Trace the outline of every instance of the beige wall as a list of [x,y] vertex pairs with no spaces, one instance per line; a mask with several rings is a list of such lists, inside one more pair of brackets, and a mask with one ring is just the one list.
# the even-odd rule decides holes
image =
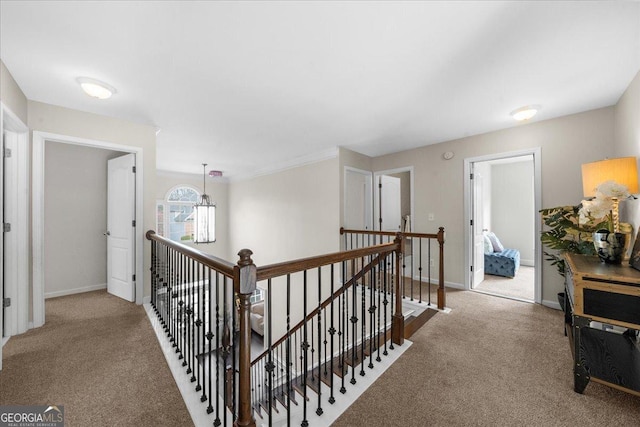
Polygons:
[[124,154],[114,151],[48,141],[45,145],[45,226],[44,234],[45,252],[45,297],[57,296],[106,287],[107,256],[105,231],[107,226],[107,161]]
[[[467,158],[533,148],[541,146],[542,188],[542,206],[547,207],[579,203],[582,197],[581,186],[581,164],[613,155],[613,107],[596,110],[555,119],[526,124],[508,129],[419,148],[376,158],[372,160],[374,170],[383,170],[410,166],[414,166],[414,229],[424,232],[436,232],[439,225],[446,228],[445,260],[445,282],[461,285],[464,283],[464,239],[463,160]],[[542,280],[543,300],[555,301],[555,294],[563,289],[562,279],[554,269],[544,264]],[[443,160],[442,153],[452,150],[456,156],[451,160]],[[433,212],[436,218],[433,222],[427,221],[427,212]]]
[[[155,195],[156,165],[155,127],[137,124],[119,119],[88,113],[33,101],[28,101],[28,126],[32,130],[119,144],[143,148],[143,224],[144,230],[154,229],[155,225]],[[150,296],[150,244],[145,239],[144,248],[144,296]]]
[[[339,251],[340,204],[339,197],[339,161],[338,157],[240,182],[232,182],[230,186],[229,209],[232,214],[230,220],[230,260],[237,262],[237,252],[243,248],[252,249],[254,262],[259,266]],[[286,323],[286,281],[274,280],[272,286],[272,312],[273,338],[284,335]],[[294,275],[291,279],[291,318],[293,325],[302,318],[303,283],[301,275]],[[310,305],[318,302],[316,270],[311,270],[308,277],[309,286],[307,296]],[[325,298],[329,295],[329,290],[325,288],[322,292]],[[261,288],[266,288],[267,283],[258,283]]]
[[305,257],[324,254],[338,250],[340,221],[339,214],[339,163],[338,158],[331,159],[239,182],[231,182],[229,193],[230,227],[230,260],[236,262],[238,250],[249,247],[254,253],[253,259],[257,265],[262,265]]
[[[222,181],[218,178],[215,179],[207,177],[206,186],[206,192],[210,197],[212,202],[216,203],[216,242],[207,244],[194,244],[190,242],[182,242],[197,249],[223,259],[231,261],[235,261],[236,257],[229,258],[229,196],[229,185],[226,181]],[[184,174],[162,171],[158,171],[156,179],[156,199],[159,201],[164,200],[167,194],[174,186],[185,185],[195,188],[202,194],[203,188],[203,179],[202,175],[190,174]],[[155,223],[152,229],[156,230]]]
[[[614,126],[615,156],[620,157],[634,156],[639,159],[638,168],[640,172],[640,71],[633,80],[614,108],[615,114]],[[621,216],[634,225],[634,230],[637,232],[640,225],[640,199],[628,200],[620,204]]]
[[0,99],[22,122],[26,124],[28,120],[28,107],[27,98],[17,84],[4,63],[0,60]]

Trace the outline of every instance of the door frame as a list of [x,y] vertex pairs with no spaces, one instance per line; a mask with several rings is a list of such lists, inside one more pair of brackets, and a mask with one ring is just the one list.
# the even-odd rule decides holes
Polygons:
[[[8,309],[7,322],[4,324],[4,317],[0,311],[0,371],[2,367],[2,347],[10,336],[25,332],[29,327],[28,319],[29,307],[29,256],[28,221],[19,221],[18,218],[28,218],[29,160],[28,128],[16,114],[0,101],[0,138],[6,130],[13,134],[12,142],[12,173],[6,189],[11,202],[11,207],[13,220],[11,233],[0,232],[0,275],[0,303],[6,297],[11,298],[11,305]],[[2,250],[5,243],[12,251],[12,262],[5,265],[5,255]],[[0,187],[2,187],[4,176],[4,153],[0,153]],[[10,276],[14,278],[8,286],[4,286],[2,276],[4,270],[5,277]],[[0,199],[0,223],[6,222],[3,213],[3,204]],[[2,333],[4,327],[6,335]]]
[[373,172],[373,183],[372,187],[373,195],[373,229],[376,230],[379,225],[379,218],[376,218],[376,208],[379,203],[379,194],[377,184],[379,175],[390,175],[405,172],[409,172],[410,180],[410,193],[411,201],[410,205],[411,217],[411,221],[412,225],[417,224],[414,209],[415,200],[414,193],[415,186],[414,183],[414,166],[408,166],[397,168]]
[[[464,245],[465,269],[464,290],[471,290],[471,269],[473,257],[473,243],[471,221],[473,215],[472,192],[470,175],[473,163],[494,160],[504,159],[529,155],[533,155],[534,171],[534,208],[537,213],[542,209],[541,182],[541,147],[535,147],[529,149],[500,153],[468,158],[464,158]],[[540,238],[534,239],[535,245],[534,254],[535,258],[534,277],[534,303],[542,304],[542,288],[541,284],[542,268],[542,250]],[[535,221],[534,228],[535,236],[539,236],[541,231],[541,221]]]
[[46,141],[78,145],[136,154],[136,222],[137,226],[135,232],[135,272],[136,276],[135,291],[135,304],[143,304],[143,268],[144,260],[143,249],[144,245],[143,218],[143,149],[138,147],[45,132],[33,131],[33,151],[32,218],[33,272],[33,319],[34,327],[43,326],[45,321],[44,284],[44,205],[45,147]]

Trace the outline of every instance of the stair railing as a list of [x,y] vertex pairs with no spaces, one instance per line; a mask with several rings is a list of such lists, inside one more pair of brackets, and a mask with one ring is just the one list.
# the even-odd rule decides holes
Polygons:
[[[275,419],[288,425],[308,425],[308,411],[313,408],[318,416],[323,415],[325,403],[334,404],[339,393],[346,393],[348,384],[356,384],[358,377],[366,375],[365,363],[370,368],[391,350],[404,342],[404,321],[400,299],[395,297],[399,288],[389,280],[392,272],[387,270],[387,259],[398,259],[395,268],[399,265],[401,244],[399,239],[394,242],[257,268],[257,280],[267,293],[266,301],[274,305],[265,307],[267,329],[265,333],[266,350],[252,362],[252,400],[255,413],[272,425]],[[286,302],[277,308],[273,295],[286,295]],[[292,418],[292,405],[302,406],[301,411]],[[285,324],[284,330],[274,331],[274,325]],[[301,311],[291,301],[302,301]]]
[[[418,300],[419,304],[423,302],[423,290],[426,286],[426,302],[431,305],[432,284],[437,284],[437,308],[444,311],[446,304],[446,294],[444,282],[444,254],[445,232],[444,227],[439,227],[439,231],[434,234],[408,232],[404,233],[366,230],[359,230],[340,228],[340,234],[344,236],[343,241],[343,249],[352,249],[364,247],[377,243],[389,242],[400,236],[404,245],[403,252],[404,256],[400,271],[403,278],[401,282],[403,298],[407,298],[411,301]],[[437,253],[432,248],[432,242],[438,242]],[[437,266],[437,280],[433,277],[436,264]]]
[[[327,402],[334,403],[338,392],[345,394],[347,383],[356,384],[358,376],[366,376],[365,363],[370,368],[397,345],[404,343],[404,317],[402,313],[402,284],[400,271],[403,267],[404,236],[415,237],[409,234],[397,234],[393,240],[386,236],[387,242],[316,257],[259,267],[254,264],[249,249],[240,250],[238,263],[234,264],[165,238],[150,230],[146,235],[151,242],[151,304],[175,351],[206,407],[207,412],[215,414],[214,425],[255,426],[254,412],[260,416],[265,412],[271,424],[279,408],[286,408],[287,425],[291,424],[291,403],[297,404],[297,392],[301,397],[303,408],[300,425],[308,425],[307,405],[313,404],[317,415],[323,414],[323,395],[328,394]],[[251,363],[251,297],[259,284],[267,293],[265,312],[267,329],[264,333],[267,349]],[[437,238],[441,245],[440,271],[443,271],[442,246],[445,231],[441,228]],[[317,396],[312,403],[307,390],[313,390]]]

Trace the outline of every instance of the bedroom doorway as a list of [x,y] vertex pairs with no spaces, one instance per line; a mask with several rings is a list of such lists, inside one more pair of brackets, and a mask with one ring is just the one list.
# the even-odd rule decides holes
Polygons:
[[469,159],[465,159],[465,174],[468,178],[465,182],[465,212],[468,217],[466,239],[468,270],[465,289],[528,302],[541,302],[540,265],[539,225],[536,220],[540,205],[539,149]]

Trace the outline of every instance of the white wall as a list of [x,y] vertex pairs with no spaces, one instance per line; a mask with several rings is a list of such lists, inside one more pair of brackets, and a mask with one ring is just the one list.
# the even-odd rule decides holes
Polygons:
[[[424,232],[436,232],[438,226],[444,226],[446,230],[445,257],[445,281],[460,286],[464,284],[464,234],[463,165],[464,159],[537,147],[541,147],[542,187],[542,206],[547,207],[579,203],[582,198],[581,164],[613,155],[613,106],[555,119],[520,125],[512,128],[374,158],[372,164],[374,170],[384,170],[414,165],[414,202],[415,216],[414,229]],[[542,270],[543,300],[556,301],[556,293],[563,289],[563,282],[556,270],[545,263]],[[443,161],[442,154],[447,151],[455,152],[455,158]],[[433,212],[436,219],[432,222],[427,222],[426,212]]]
[[93,290],[106,287],[107,254],[105,233],[107,224],[107,161],[124,154],[114,151],[53,142],[45,142],[45,267],[45,297],[52,297]]
[[15,114],[16,114],[21,121],[26,124],[28,121],[28,115],[27,98],[17,84],[4,63],[0,59],[0,100]]
[[529,161],[504,164],[495,164],[491,166],[491,205],[492,231],[498,236],[505,248],[511,248],[519,250],[521,258],[521,265],[535,266],[535,220],[536,216],[534,201],[534,173],[533,160]]
[[[229,203],[228,196],[229,185],[225,179],[207,177],[206,186],[206,192],[210,197],[212,202],[216,203],[216,240],[214,243],[200,244],[195,244],[191,242],[180,242],[217,257],[230,261],[236,261],[236,257],[230,257],[229,240]],[[159,201],[165,199],[167,192],[176,186],[185,185],[195,188],[202,194],[203,190],[203,179],[202,175],[192,174],[184,174],[162,171],[158,171],[156,179],[156,199]],[[156,230],[155,223],[152,229]]]
[[[640,71],[635,77],[615,107],[614,133],[615,147],[615,157],[635,156],[639,159],[638,168],[640,172]],[[628,200],[620,203],[620,210],[621,220],[634,224],[634,232],[637,232],[640,227],[640,199]]]

